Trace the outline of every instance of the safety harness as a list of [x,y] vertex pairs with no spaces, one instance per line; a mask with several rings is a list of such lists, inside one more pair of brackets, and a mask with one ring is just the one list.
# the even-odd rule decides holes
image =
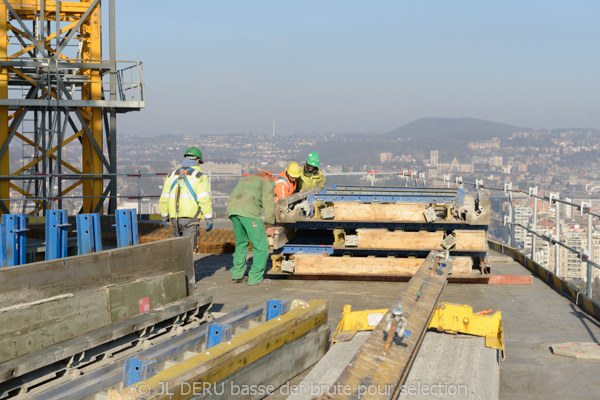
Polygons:
[[184,183],[192,196],[198,207],[197,211],[193,218],[191,222],[182,227],[183,230],[190,224],[197,221],[198,216],[201,212],[201,209],[197,202],[197,196],[193,188],[188,179],[188,175],[192,178],[200,178],[203,174],[202,172],[191,167],[180,167],[172,172],[169,176],[174,176],[178,175],[177,179],[173,181],[169,192],[172,192],[174,188],[176,190],[175,199],[176,212],[175,219],[178,219],[179,208],[180,192]]

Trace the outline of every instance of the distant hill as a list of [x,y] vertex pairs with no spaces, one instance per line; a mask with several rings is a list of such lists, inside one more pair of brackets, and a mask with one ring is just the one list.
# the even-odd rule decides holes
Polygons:
[[421,139],[426,138],[466,140],[466,141],[491,139],[493,137],[499,137],[501,138],[509,136],[513,133],[526,130],[522,128],[506,124],[477,119],[467,118],[422,118],[395,129],[387,133],[382,134],[381,137],[387,139]]

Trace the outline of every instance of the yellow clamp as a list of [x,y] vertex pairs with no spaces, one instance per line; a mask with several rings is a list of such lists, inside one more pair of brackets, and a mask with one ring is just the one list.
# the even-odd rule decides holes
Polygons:
[[453,333],[461,333],[485,337],[487,347],[501,350],[503,359],[505,358],[505,347],[503,330],[500,310],[488,316],[486,312],[474,313],[471,306],[448,303],[441,303],[435,310],[432,316],[429,326],[430,329],[435,329],[440,332]]

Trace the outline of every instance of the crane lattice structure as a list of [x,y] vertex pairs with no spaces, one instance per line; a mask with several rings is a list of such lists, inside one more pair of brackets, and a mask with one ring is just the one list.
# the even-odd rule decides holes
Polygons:
[[52,208],[62,208],[67,194],[72,207],[82,212],[114,212],[116,208],[117,182],[116,135],[116,114],[138,110],[145,106],[141,61],[116,61],[114,0],[108,1],[109,29],[108,35],[110,60],[102,60],[102,9],[100,0],[62,1],[27,0],[0,0],[0,213],[19,212],[39,215]]

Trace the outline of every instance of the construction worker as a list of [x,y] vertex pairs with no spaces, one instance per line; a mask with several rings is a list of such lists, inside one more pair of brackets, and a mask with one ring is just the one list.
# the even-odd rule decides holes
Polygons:
[[296,189],[297,181],[300,176],[302,172],[300,165],[296,162],[290,162],[287,167],[286,170],[282,171],[275,179],[275,202],[282,198],[286,197],[294,193]]
[[308,154],[306,161],[306,163],[303,168],[300,178],[297,182],[297,187],[296,191],[300,191],[309,189],[318,186],[325,185],[325,177],[323,173],[319,168],[320,161],[320,157],[317,152],[313,151]]
[[210,232],[213,227],[212,203],[208,179],[201,171],[200,166],[203,162],[201,151],[195,147],[191,147],[186,150],[181,166],[168,174],[164,182],[159,204],[163,225],[168,228],[168,222],[172,225],[174,237],[194,237],[194,250],[197,250],[197,239],[199,220],[204,217],[207,224],[206,232]]
[[[275,219],[274,212],[274,196],[275,182],[271,173],[264,171],[257,174],[241,178],[229,197],[227,204],[227,210],[228,216],[232,222],[236,241],[236,246],[233,258],[232,277],[233,282],[238,283],[242,282],[246,268],[246,257],[250,241],[253,246],[253,263],[248,275],[248,284],[252,286],[261,283],[266,283],[263,276],[268,258],[269,249],[267,236],[273,236]],[[264,210],[264,223],[260,213]]]

